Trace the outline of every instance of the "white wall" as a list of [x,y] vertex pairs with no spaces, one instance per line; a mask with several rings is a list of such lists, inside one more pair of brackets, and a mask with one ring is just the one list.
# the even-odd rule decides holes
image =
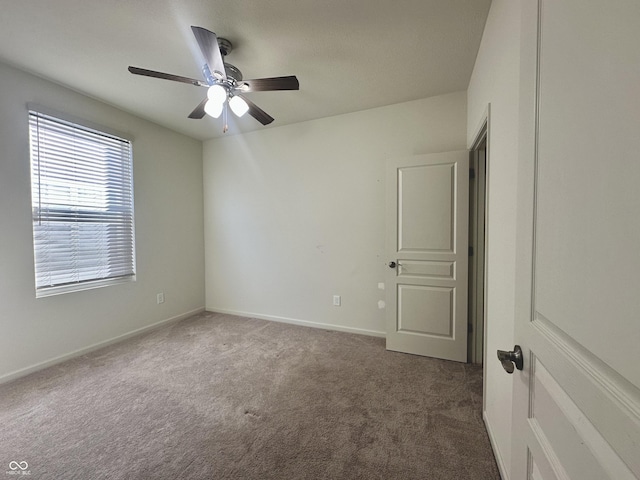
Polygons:
[[[0,381],[8,380],[61,357],[161,321],[204,308],[204,267],[202,189],[202,144],[52,83],[0,64],[0,259]],[[137,272],[137,281],[98,289],[35,299],[32,239],[27,102],[33,102],[133,136]],[[166,303],[156,305],[156,292],[165,292]]]
[[467,141],[470,146],[489,104],[490,104],[488,203],[488,251],[486,364],[485,419],[503,477],[508,479],[511,460],[512,376],[505,373],[495,356],[496,349],[511,350],[514,344],[516,240],[517,174],[519,118],[520,26],[521,2],[512,0],[493,0],[468,90],[468,108]]
[[[206,309],[316,325],[380,335],[384,332],[384,310],[378,309],[378,301],[384,299],[384,292],[378,289],[378,282],[383,282],[387,260],[384,253],[385,229],[385,160],[391,157],[464,149],[466,128],[466,93],[458,93],[209,141],[204,146],[206,285]],[[342,307],[331,306],[333,294],[342,295]]]

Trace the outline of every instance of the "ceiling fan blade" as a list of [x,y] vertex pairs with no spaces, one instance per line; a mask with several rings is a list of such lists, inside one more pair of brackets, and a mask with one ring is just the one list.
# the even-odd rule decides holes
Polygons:
[[201,119],[205,116],[206,112],[205,113],[204,107],[208,99],[206,96],[195,109],[189,114],[188,118],[195,119]]
[[128,71],[133,74],[146,76],[168,80],[180,82],[189,84],[197,86],[207,86],[206,84],[196,79],[166,73],[129,66]]
[[248,113],[263,125],[267,125],[274,121],[274,118],[272,117],[243,95],[238,95],[246,102],[249,107]]
[[244,80],[243,80],[238,88],[243,92],[270,91],[281,90],[299,90],[299,83],[296,76],[284,76],[278,77]]
[[201,27],[191,26],[194,35],[211,73],[217,78],[225,80],[227,79],[223,60],[215,33]]

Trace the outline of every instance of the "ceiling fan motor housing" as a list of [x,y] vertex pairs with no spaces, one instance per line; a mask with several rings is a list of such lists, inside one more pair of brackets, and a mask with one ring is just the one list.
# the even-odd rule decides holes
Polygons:
[[[226,74],[232,81],[239,82],[241,81],[243,77],[241,72],[238,68],[231,64],[224,62],[225,72]],[[218,37],[217,40],[220,52],[223,58],[230,54],[233,49],[233,46],[230,40],[226,39],[227,38]]]
[[238,68],[233,65],[228,63],[224,63],[224,65],[227,77],[230,78],[236,82],[238,82],[242,81],[243,77],[241,72]]

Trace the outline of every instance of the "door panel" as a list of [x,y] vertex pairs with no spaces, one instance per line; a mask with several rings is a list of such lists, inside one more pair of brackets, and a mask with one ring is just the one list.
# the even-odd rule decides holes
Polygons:
[[[542,6],[540,71],[538,152],[535,298],[536,311],[636,385],[640,385],[640,367],[629,362],[625,352],[638,349],[638,313],[640,309],[640,283],[638,279],[640,229],[638,183],[640,176],[640,162],[638,158],[638,128],[640,124],[640,3],[636,0],[619,0],[595,2],[586,9],[580,0],[556,2],[544,0]],[[601,318],[584,329],[584,318]],[[615,306],[616,328],[611,329],[612,306]]]
[[461,151],[394,159],[388,163],[387,178],[387,261],[396,263],[387,273],[387,349],[466,362],[467,343],[468,183],[469,160],[467,151]]
[[516,339],[525,352],[525,367],[514,384],[512,478],[640,479],[640,359],[640,325],[637,314],[640,309],[640,255],[636,254],[640,236],[640,197],[637,190],[640,174],[635,132],[640,131],[640,3],[630,0],[599,2],[537,0],[523,3],[521,94],[524,107],[521,120],[520,152],[519,215]]
[[[398,284],[398,332],[420,334],[452,338],[453,310],[453,288],[431,287],[429,286]],[[423,318],[428,318],[430,322],[424,322]]]
[[455,197],[454,181],[455,171],[455,164],[447,163],[431,165],[407,166],[397,170],[398,180],[398,252],[453,252],[453,229]]
[[398,266],[398,277],[422,277],[436,279],[444,279],[455,280],[455,273],[456,263],[452,261],[435,261],[413,260],[405,260]]
[[573,400],[554,378],[541,361],[534,354],[531,358],[530,368],[533,373],[530,398],[530,422],[542,443],[549,445],[559,460],[559,465],[569,478],[584,479],[601,479],[612,478],[623,480],[636,478],[599,433]]

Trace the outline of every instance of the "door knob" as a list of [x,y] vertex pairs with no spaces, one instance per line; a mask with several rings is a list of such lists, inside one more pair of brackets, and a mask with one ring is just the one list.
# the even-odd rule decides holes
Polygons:
[[394,268],[396,268],[396,262],[392,261],[390,262],[389,262],[388,266],[393,269]]
[[507,351],[497,350],[497,356],[506,372],[512,374],[514,370],[514,366],[519,370],[523,370],[523,356],[521,348],[519,345],[515,345],[513,351]]

